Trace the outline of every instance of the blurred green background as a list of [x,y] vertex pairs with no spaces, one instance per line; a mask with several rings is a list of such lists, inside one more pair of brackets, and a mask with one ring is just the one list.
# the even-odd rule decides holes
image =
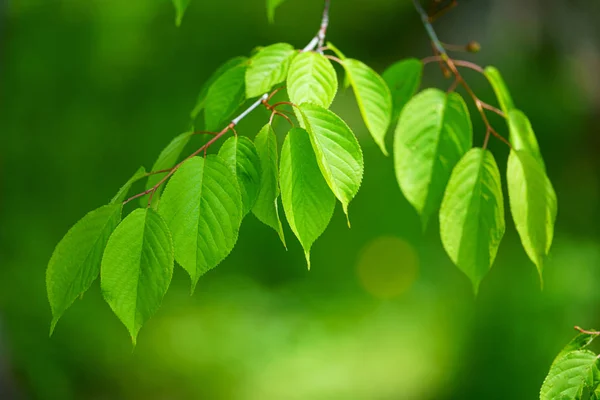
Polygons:
[[[466,0],[436,25],[443,42],[481,41],[483,52],[467,59],[497,66],[503,73],[518,106],[530,115],[560,201],[555,242],[546,267],[544,288],[541,292],[534,266],[526,258],[507,210],[507,231],[496,262],[474,299],[469,281],[451,263],[442,249],[436,221],[422,234],[418,218],[400,192],[395,181],[392,159],[384,157],[367,134],[350,91],[341,92],[333,107],[354,129],[364,149],[366,169],[362,190],[350,206],[352,229],[348,230],[339,205],[329,228],[313,247],[312,270],[308,273],[300,246],[286,226],[289,251],[285,251],[274,232],[250,216],[244,222],[236,248],[220,266],[202,278],[193,297],[189,296],[189,277],[178,267],[161,309],[142,330],[134,352],[127,332],[101,298],[98,283],[62,317],[52,338],[48,337],[50,311],[45,292],[45,268],[55,245],[79,217],[105,203],[141,164],[149,168],[164,145],[187,128],[189,114],[201,85],[216,67],[232,56],[248,54],[255,46],[284,41],[301,48],[315,35],[320,19],[322,0],[288,0],[277,12],[275,25],[267,24],[264,0],[192,1],[181,28],[175,28],[173,7],[168,0],[0,0],[0,399],[535,399],[552,359],[573,334],[572,325],[600,328],[600,244],[599,240],[600,172],[600,27],[600,1]],[[418,17],[407,0],[333,0],[328,38],[350,57],[361,59],[380,72],[400,58],[430,56],[430,47]],[[466,77],[483,100],[496,103],[485,79],[467,70]],[[261,109],[237,129],[252,138],[269,115]],[[449,85],[435,64],[427,66],[422,87]],[[495,139],[491,147],[503,171],[508,149]],[[475,145],[482,145],[484,130],[475,113]],[[506,135],[505,121],[495,117],[492,123]]]

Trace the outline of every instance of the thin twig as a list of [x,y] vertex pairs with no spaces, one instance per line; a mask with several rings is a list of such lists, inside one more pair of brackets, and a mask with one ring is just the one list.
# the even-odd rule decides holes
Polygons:
[[261,105],[268,96],[268,93],[262,96],[254,103],[233,120],[221,131],[215,134],[213,138],[182,161],[169,170],[165,176],[151,188],[135,195],[129,198],[122,203],[124,205],[137,198],[150,194],[148,205],[150,207],[154,194],[162,184],[166,182],[185,162],[203,152],[206,156],[206,152],[209,147],[223,136],[230,130],[235,131],[234,127],[251,112]]
[[330,0],[324,0],[324,7],[321,24],[319,29],[315,37],[301,50],[302,52],[311,51],[318,49],[317,51],[322,54],[326,36],[327,29],[329,24],[329,20]]
[[343,65],[343,61],[340,59],[334,56],[330,55],[323,55],[327,58],[340,64],[341,65]]
[[461,67],[474,68],[481,73],[485,72],[480,67],[468,62],[460,60],[458,64],[449,57],[442,43],[439,39],[431,23],[429,16],[421,5],[420,0],[413,0],[414,7],[421,16],[422,22],[438,55],[424,59],[423,62],[425,63],[437,61],[443,61],[454,75],[456,79],[473,100],[486,127],[486,133],[484,141],[483,148],[486,149],[491,134],[512,148],[511,143],[495,131],[489,122],[485,110],[490,108],[483,106],[487,104],[481,101],[461,75],[457,67],[459,64]]
[[585,334],[596,335],[600,335],[600,333],[599,331],[595,331],[585,330],[578,326],[575,326],[574,329],[580,332]]

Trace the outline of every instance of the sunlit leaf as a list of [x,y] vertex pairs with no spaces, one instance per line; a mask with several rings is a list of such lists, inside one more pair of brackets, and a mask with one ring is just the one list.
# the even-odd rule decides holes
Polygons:
[[304,129],[294,128],[288,133],[282,148],[280,173],[281,191],[282,201],[286,217],[292,230],[302,245],[304,249],[309,270],[310,268],[310,250],[313,243],[325,230],[333,214],[335,203],[335,198],[323,177],[316,159],[308,133]]
[[[159,171],[172,168],[180,158],[182,152],[192,136],[193,132],[185,132],[175,137],[161,152],[152,167],[152,171]],[[146,190],[150,189],[157,184],[160,180],[164,178],[165,173],[155,174],[149,176],[145,186]],[[165,185],[161,185],[157,189],[152,198],[152,206],[156,207],[163,189]],[[147,207],[149,194],[140,198],[140,206]]]
[[176,26],[180,26],[184,15],[187,8],[189,4],[190,0],[172,0],[175,7],[176,13]]
[[272,23],[274,22],[275,13],[276,9],[286,0],[266,0],[267,13],[269,22]]
[[254,214],[260,221],[274,229],[278,234],[284,246],[286,245],[283,230],[278,211],[277,199],[280,193],[279,184],[278,157],[277,139],[271,125],[269,124],[263,127],[256,137],[254,142],[261,162],[261,185],[256,202],[252,210]]
[[101,271],[101,285],[104,298],[118,317],[128,330],[135,346],[137,335],[142,325],[157,311],[170,284],[174,265],[173,244],[169,230],[164,220],[157,212],[150,208],[142,208],[134,211],[121,222],[110,237],[103,255]]
[[190,116],[192,120],[195,120],[199,114],[204,108],[206,104],[206,97],[210,88],[214,82],[226,72],[231,69],[235,67],[243,64],[249,61],[247,57],[238,56],[228,60],[217,69],[209,78],[203,85],[199,94],[197,98],[196,104],[193,110],[191,111]]
[[514,109],[508,112],[509,138],[513,149],[518,150],[526,151],[533,155],[545,170],[545,166],[536,137],[530,122],[526,115],[519,110]]
[[503,198],[499,171],[491,152],[478,148],[473,148],[461,159],[454,169],[444,195],[440,211],[440,232],[443,245],[454,264],[470,278],[476,294],[481,281],[493,264],[501,240],[505,232],[504,209]]
[[540,393],[540,400],[581,400],[585,387],[591,387],[593,383],[594,367],[598,367],[598,356],[589,350],[577,350],[565,354],[554,362],[542,386]]
[[364,168],[362,151],[356,138],[345,122],[332,112],[317,105],[307,103],[299,106],[303,125],[307,131],[321,171],[330,188],[342,204],[344,211],[348,216],[348,205],[357,193],[360,187]]
[[439,207],[452,170],[461,158],[472,147],[472,127],[468,109],[462,97],[456,93],[447,94],[437,89],[427,89],[416,96],[408,103],[401,114],[395,134],[394,147],[394,157],[396,176],[401,189],[407,199],[419,213],[425,228],[430,217]]
[[218,154],[225,162],[236,177],[240,189],[244,216],[252,209],[256,202],[260,190],[261,170],[261,165],[258,152],[253,142],[245,136],[233,136],[223,143]]
[[485,67],[484,73],[487,78],[492,86],[502,110],[506,114],[515,107],[515,106],[510,93],[507,88],[504,80],[501,74],[496,68],[492,66]]
[[385,70],[382,75],[390,90],[393,104],[392,123],[398,119],[401,111],[409,100],[415,95],[419,88],[421,81],[423,69],[423,63],[417,59],[412,58],[400,61],[394,64]]
[[221,130],[225,121],[227,121],[245,100],[245,84],[246,64],[240,64],[223,73],[220,77],[216,79],[209,89],[206,97],[205,114],[205,128],[209,131],[217,131]]
[[186,161],[171,178],[166,188],[159,206],[159,212],[165,219],[171,231],[175,250],[175,259],[190,274],[193,292],[200,276],[220,263],[231,251],[236,243],[242,216],[242,206],[240,190],[235,177],[225,163],[217,155],[210,155],[205,158],[194,157]]
[[344,59],[343,62],[349,81],[354,90],[355,95],[361,114],[370,133],[384,154],[388,154],[385,143],[385,137],[391,121],[392,115],[392,99],[389,88],[382,77],[365,64],[357,60],[351,59]]
[[144,167],[140,167],[120,189],[110,202],[112,204],[122,203],[125,199],[130,189],[133,184],[146,176],[146,171]]
[[117,226],[121,217],[121,203],[117,203],[104,206],[88,213],[72,227],[56,246],[48,265],[46,275],[46,282],[48,297],[52,311],[52,320],[50,333],[52,333],[59,319],[75,300],[79,296],[87,290],[99,274],[102,255],[107,242],[111,234]]
[[291,102],[298,104],[307,102],[317,104],[323,107],[328,108],[332,103],[336,93],[338,84],[335,70],[328,59],[321,54],[314,52],[303,52],[294,58],[291,64],[287,80],[287,89]]
[[278,43],[260,49],[251,59],[245,75],[246,91],[246,97],[251,98],[259,96],[269,91],[274,85],[279,84],[285,81],[287,77],[290,64],[297,52],[290,44],[282,43]]
[[543,263],[550,250],[554,233],[554,226],[557,210],[557,204],[556,195],[551,183],[539,161],[532,155],[525,151],[518,151],[512,150],[508,162],[507,175],[510,209],[524,248],[529,257],[536,266],[542,280]]

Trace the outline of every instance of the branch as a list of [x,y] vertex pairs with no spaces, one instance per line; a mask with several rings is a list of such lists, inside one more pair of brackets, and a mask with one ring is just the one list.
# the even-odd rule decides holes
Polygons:
[[324,0],[324,8],[320,28],[317,34],[305,47],[302,51],[311,51],[317,49],[321,54],[325,43],[326,33],[328,28],[329,22],[329,16],[330,4],[331,0]]
[[483,145],[484,150],[487,146],[491,134],[512,148],[511,144],[502,136],[496,132],[489,122],[485,110],[490,110],[495,112],[500,111],[495,108],[485,103],[479,99],[464,79],[458,70],[457,65],[474,69],[480,72],[484,72],[480,67],[468,62],[460,61],[456,62],[449,57],[442,43],[439,39],[431,23],[431,19],[422,6],[419,0],[413,0],[414,7],[420,15],[424,26],[429,36],[435,51],[439,55],[423,60],[428,62],[435,61],[441,61],[445,63],[448,68],[454,75],[456,80],[467,92],[473,100],[477,108],[486,127],[486,134]]
[[[151,188],[143,192],[137,194],[124,201],[123,205],[137,198],[150,194],[148,206],[150,206],[155,192],[164,183],[188,160],[203,152],[205,156],[207,151],[210,146],[231,130],[235,133],[235,126],[249,114],[261,105],[265,105],[266,108],[272,112],[270,122],[276,114],[283,117],[293,126],[292,121],[280,111],[275,110],[275,107],[281,104],[289,104],[284,102],[270,106],[268,102],[274,94],[282,88],[278,88],[272,94],[266,93],[264,94],[250,106],[238,116],[231,121],[223,130],[217,133],[213,132],[200,131],[194,133],[203,134],[212,134],[215,136],[205,144],[183,160],[170,169],[150,172],[147,175],[166,173],[164,177]],[[329,24],[329,12],[331,0],[324,0],[325,2],[320,28],[317,34],[307,45],[302,51],[311,51],[317,48],[320,53],[322,53],[326,36],[326,32]]]
[[123,202],[123,205],[137,198],[150,194],[148,205],[149,207],[151,204],[153,195],[160,186],[164,183],[188,160],[196,156],[202,152],[206,155],[206,152],[211,145],[222,137],[230,130],[234,130],[235,126],[250,113],[264,103],[270,94],[266,93],[244,111],[237,117],[232,120],[223,130],[215,134],[213,138],[206,143],[172,168],[168,170],[164,170],[152,172],[149,174],[162,173],[167,173],[164,177],[151,188],[143,192],[137,194],[129,198]]

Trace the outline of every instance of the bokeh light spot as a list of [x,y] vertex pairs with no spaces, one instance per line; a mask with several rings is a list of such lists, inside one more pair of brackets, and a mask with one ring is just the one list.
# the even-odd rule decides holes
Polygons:
[[357,265],[357,275],[362,285],[369,293],[378,298],[389,299],[400,296],[410,288],[418,275],[419,263],[418,255],[413,246],[401,238],[384,236],[375,239],[366,244],[360,253]]

